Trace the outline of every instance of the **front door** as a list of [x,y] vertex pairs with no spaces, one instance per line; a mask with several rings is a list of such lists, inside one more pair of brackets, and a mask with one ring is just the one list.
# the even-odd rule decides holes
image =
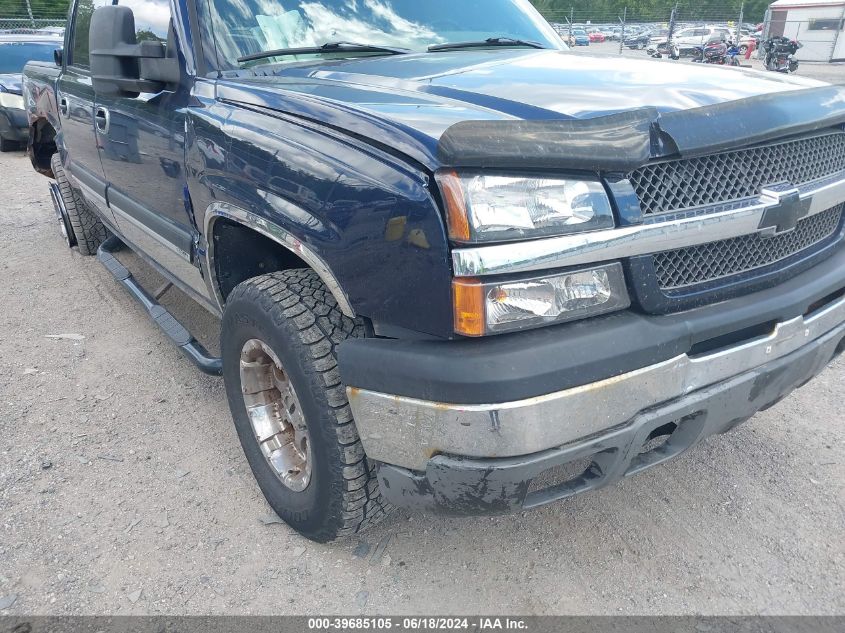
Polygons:
[[[135,98],[97,95],[95,107],[101,160],[108,183],[108,202],[120,225],[121,234],[138,250],[146,254],[190,289],[206,294],[206,287],[198,269],[192,264],[193,242],[196,232],[186,198],[186,180],[184,172],[185,134],[185,110],[189,103],[190,94],[186,81],[155,94],[145,93]],[[177,57],[169,0],[115,0],[114,3],[133,9],[137,41],[156,40],[165,43],[168,57]]]
[[108,223],[114,224],[114,219],[106,205],[106,181],[97,146],[94,122],[94,105],[95,97],[89,69],[89,26],[93,10],[98,6],[104,6],[111,0],[77,0],[71,15],[71,23],[66,36],[64,69],[57,84],[57,99],[61,118],[62,146],[70,150],[66,156],[67,162],[65,167],[83,196],[90,205],[96,208]]

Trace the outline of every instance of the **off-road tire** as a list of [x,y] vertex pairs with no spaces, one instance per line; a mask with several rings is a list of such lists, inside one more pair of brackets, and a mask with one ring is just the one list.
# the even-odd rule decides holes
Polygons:
[[[390,509],[380,494],[374,465],[365,455],[338,370],[337,349],[344,340],[365,336],[364,322],[345,316],[319,277],[309,268],[274,273],[250,279],[236,287],[228,297],[221,328],[221,345],[225,386],[231,411],[243,449],[261,490],[278,516],[307,538],[323,543],[357,533],[381,520]],[[241,351],[246,342],[254,339],[265,342],[277,356],[298,396],[310,437],[312,477],[307,489],[295,493],[283,484],[269,465],[254,435],[242,394],[240,366]]]
[[109,237],[109,232],[103,223],[87,205],[78,192],[71,187],[64,170],[59,153],[53,155],[51,162],[52,170],[60,190],[76,241],[77,248],[82,255],[89,256],[96,255],[98,247]]

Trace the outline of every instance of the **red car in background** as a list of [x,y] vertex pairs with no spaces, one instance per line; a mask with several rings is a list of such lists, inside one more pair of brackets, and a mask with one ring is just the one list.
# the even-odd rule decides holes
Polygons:
[[606,36],[599,31],[594,31],[587,34],[591,43],[604,43],[606,40]]

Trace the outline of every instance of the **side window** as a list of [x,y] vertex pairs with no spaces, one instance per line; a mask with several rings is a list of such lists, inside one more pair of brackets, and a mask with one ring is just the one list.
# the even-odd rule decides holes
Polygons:
[[834,31],[843,30],[845,24],[842,20],[833,18],[835,19],[809,19],[809,30],[820,31],[818,30]]
[[69,65],[86,69],[90,67],[89,48],[89,29],[92,12],[99,7],[115,4],[128,7],[133,10],[137,41],[150,40],[167,44],[171,13],[169,0],[78,0],[75,11],[73,21],[72,52]]
[[89,68],[89,30],[91,18],[94,10],[99,7],[107,4],[109,0],[78,0],[75,6],[74,14],[72,24],[73,31],[72,36],[71,55],[68,64],[80,68]]

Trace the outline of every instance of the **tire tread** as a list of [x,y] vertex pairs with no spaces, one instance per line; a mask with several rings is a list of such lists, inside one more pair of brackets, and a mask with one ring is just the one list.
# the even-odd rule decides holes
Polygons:
[[100,220],[89,208],[78,192],[74,190],[67,178],[59,153],[53,155],[51,162],[53,172],[59,187],[77,243],[77,247],[82,255],[89,256],[95,255],[99,247],[108,237],[109,233],[105,226]]
[[341,488],[333,491],[339,500],[334,532],[318,535],[316,539],[327,541],[342,536],[355,534],[378,523],[389,513],[390,507],[383,500],[377,484],[376,467],[367,457],[355,426],[345,388],[341,381],[337,365],[337,348],[345,339],[365,336],[363,320],[350,318],[343,314],[334,298],[314,271],[309,269],[297,269],[271,273],[248,280],[234,289],[228,299],[228,304],[243,300],[257,303],[277,326],[287,322],[294,326],[301,342],[310,356],[311,364],[305,370],[316,375],[328,402],[327,413],[332,418],[338,463],[332,465],[339,476],[335,479],[342,482]]

